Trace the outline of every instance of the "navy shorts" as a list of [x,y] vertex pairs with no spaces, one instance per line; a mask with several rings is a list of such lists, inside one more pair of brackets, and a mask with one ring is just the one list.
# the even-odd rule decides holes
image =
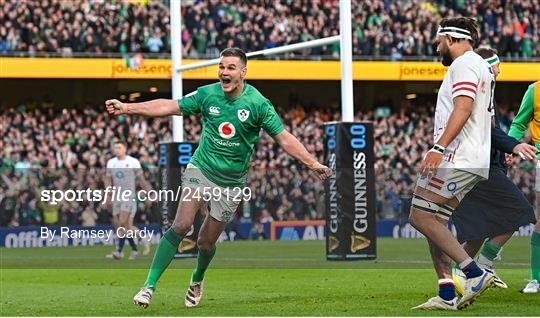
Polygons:
[[505,233],[515,231],[521,226],[536,222],[536,220],[533,207],[518,188],[507,176],[504,170],[496,168],[490,168],[489,179],[480,182],[464,197],[459,206],[451,216],[457,231],[457,238],[460,243],[472,240],[481,240]]

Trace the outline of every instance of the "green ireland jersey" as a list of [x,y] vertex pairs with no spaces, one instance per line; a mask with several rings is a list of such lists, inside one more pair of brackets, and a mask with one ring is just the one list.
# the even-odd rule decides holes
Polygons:
[[540,160],[540,81],[537,81],[529,86],[523,97],[518,113],[515,116],[508,134],[518,140],[522,139],[528,128],[529,128],[533,142],[539,151],[536,158]]
[[245,82],[242,94],[235,98],[229,98],[223,91],[219,82],[214,84],[206,85],[187,95],[179,100],[179,106],[183,115],[202,114],[202,133],[198,147],[191,159],[191,163],[197,167],[209,180],[222,187],[241,187],[245,185],[250,158],[255,145],[259,138],[261,128],[273,137],[281,133],[284,129],[279,117],[270,101],[255,88]]

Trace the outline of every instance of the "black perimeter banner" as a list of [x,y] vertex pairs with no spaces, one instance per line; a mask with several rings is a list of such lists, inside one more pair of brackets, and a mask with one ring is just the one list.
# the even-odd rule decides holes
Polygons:
[[[162,190],[171,190],[176,194],[181,185],[181,180],[183,171],[186,167],[195,151],[198,145],[194,142],[173,142],[169,143],[163,143],[159,144],[160,185]],[[201,213],[197,213],[191,230],[182,241],[179,246],[175,258],[180,258],[197,257],[198,251],[196,243],[200,227],[204,218]],[[160,207],[162,218],[161,224],[163,233],[172,225],[178,207],[179,201],[169,200],[161,200]]]
[[373,124],[369,122],[348,123],[333,122],[324,125],[325,137],[325,164],[334,170],[334,174],[325,184],[326,208],[326,254],[328,260],[376,259],[375,177],[374,172],[374,151]]

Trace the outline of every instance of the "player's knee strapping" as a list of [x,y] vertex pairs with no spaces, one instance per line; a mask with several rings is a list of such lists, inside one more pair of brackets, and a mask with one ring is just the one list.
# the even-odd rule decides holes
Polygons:
[[433,214],[437,214],[439,210],[440,206],[439,204],[431,200],[426,199],[417,195],[414,195],[411,203],[413,208],[414,208],[423,212],[431,213]]
[[452,215],[455,209],[447,205],[440,205],[439,209],[437,213],[437,216],[441,217],[442,219],[449,220]]
[[416,195],[414,195],[412,201],[412,206],[417,209],[421,211],[434,214],[443,219],[449,220],[452,215],[455,209],[445,204],[440,204],[435,202]]

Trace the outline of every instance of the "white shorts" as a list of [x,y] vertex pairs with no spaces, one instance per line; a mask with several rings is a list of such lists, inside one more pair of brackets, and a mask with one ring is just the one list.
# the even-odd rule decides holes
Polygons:
[[467,193],[470,192],[479,181],[486,180],[481,176],[469,171],[453,168],[454,165],[443,160],[436,175],[432,175],[424,176],[418,175],[417,186],[421,187],[445,198],[450,199],[454,197],[460,201],[464,198]]
[[[204,176],[200,169],[190,163],[187,166],[182,177],[182,200],[186,200],[191,195],[195,195],[193,191],[199,191],[196,195],[201,197],[206,201],[206,205],[209,210],[210,215],[215,219],[221,222],[229,222],[242,201],[237,199],[232,188],[221,187],[217,185]],[[204,194],[211,194],[207,196]]]
[[113,216],[119,215],[121,213],[129,212],[133,218],[135,216],[136,212],[137,205],[135,201],[124,201],[126,202],[118,201],[114,201],[112,204],[112,212]]

